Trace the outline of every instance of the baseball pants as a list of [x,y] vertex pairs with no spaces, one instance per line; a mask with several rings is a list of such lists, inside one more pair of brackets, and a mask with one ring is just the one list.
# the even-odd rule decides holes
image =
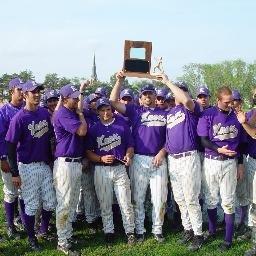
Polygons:
[[219,194],[221,198],[221,204],[225,214],[231,214],[235,213],[235,197],[237,181],[237,163],[235,159],[230,159],[222,161],[211,159],[205,158],[203,166],[202,184],[205,197],[206,204],[208,209],[215,209],[219,201]]
[[57,203],[56,212],[56,224],[58,239],[58,244],[61,246],[68,244],[68,240],[73,234],[72,222],[74,218],[78,201],[81,182],[82,168],[82,164],[79,162],[66,162],[64,157],[60,157],[55,160],[54,164],[53,173],[54,184],[56,192]]
[[185,230],[193,230],[195,235],[202,235],[202,216],[201,207],[199,203],[199,196],[201,188],[201,165],[199,153],[196,151],[191,151],[189,156],[185,156],[185,152],[183,157],[177,159],[172,155],[168,155],[168,165],[169,169],[170,179],[172,186],[174,198],[178,205],[181,213],[182,224]]
[[166,160],[158,167],[153,166],[152,162],[154,158],[153,156],[148,156],[135,154],[132,163],[130,167],[130,173],[132,196],[134,205],[135,223],[136,234],[143,234],[145,231],[144,227],[145,211],[144,205],[146,193],[149,184],[150,185],[152,205],[153,205],[152,212],[152,233],[157,234],[162,234],[162,228],[164,220],[166,202],[167,198],[167,183],[168,179],[167,174],[167,165]]
[[124,165],[110,166],[105,166],[95,165],[94,181],[95,187],[96,192],[100,205],[104,233],[114,233],[114,228],[112,207],[113,201],[113,187],[115,192],[118,203],[121,211],[124,229],[126,234],[130,233],[134,233],[134,216],[133,207],[131,203],[131,198],[130,181],[128,176]]
[[83,206],[86,219],[87,223],[91,223],[97,219],[100,215],[100,208],[98,199],[96,193],[94,183],[94,166],[90,166],[89,168],[82,172],[81,182],[82,192],[83,201],[84,205]]
[[34,216],[39,208],[41,203],[44,210],[49,211],[54,210],[56,205],[56,201],[55,192],[53,186],[52,172],[50,168],[46,163],[42,162],[34,162],[29,164],[25,164],[20,162],[18,164],[19,172],[21,179],[22,184],[21,185],[21,191],[25,206],[25,213],[30,216]]
[[256,227],[256,159],[252,158],[253,157],[248,156],[244,164],[245,164],[245,171],[246,175],[245,177],[246,181],[246,185],[248,192],[247,197],[248,195],[248,201],[251,203],[249,211],[249,221],[248,225],[251,226]]
[[19,194],[18,189],[13,186],[12,179],[12,175],[9,171],[8,173],[2,172],[2,178],[4,185],[3,189],[4,195],[4,201],[9,203],[13,203],[18,196]]

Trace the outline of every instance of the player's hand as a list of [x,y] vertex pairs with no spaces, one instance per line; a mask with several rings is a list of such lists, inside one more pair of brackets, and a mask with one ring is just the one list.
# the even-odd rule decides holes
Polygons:
[[0,163],[0,168],[3,172],[7,173],[10,172],[10,168],[9,164],[7,160],[1,160]]
[[165,159],[166,154],[165,150],[160,150],[157,155],[153,158],[153,166],[157,167],[161,166],[163,162]]
[[130,156],[126,155],[126,157],[125,155],[123,160],[125,161],[125,166],[130,166],[130,165],[132,161],[132,160]]
[[244,165],[242,164],[238,164],[237,171],[237,180],[239,181],[243,180],[244,176]]
[[169,80],[168,76],[164,73],[160,74],[158,74],[157,73],[156,78],[162,82],[162,83],[166,84]]
[[108,164],[112,164],[115,158],[115,156],[113,155],[104,155],[106,156],[102,156],[101,159],[102,162]]
[[60,107],[61,106],[63,105],[63,98],[60,94],[59,99],[54,111],[57,111]]
[[237,114],[237,118],[239,122],[239,123],[244,124],[246,121],[246,117],[244,112],[240,111],[238,111]]
[[80,89],[79,89],[82,94],[86,88],[90,85],[90,81],[88,80],[84,80],[80,81]]
[[124,72],[125,71],[121,70],[117,73],[116,74],[116,79],[119,81],[123,81],[125,78]]
[[218,153],[228,156],[232,157],[236,155],[237,153],[236,151],[230,150],[228,149],[228,145],[226,145],[220,148],[218,148]]
[[16,176],[18,177],[12,177],[12,182],[14,186],[14,187],[19,188],[20,188],[21,184],[21,180],[20,176]]

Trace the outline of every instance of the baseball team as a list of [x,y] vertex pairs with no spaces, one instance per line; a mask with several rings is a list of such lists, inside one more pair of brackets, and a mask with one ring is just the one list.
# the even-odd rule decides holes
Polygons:
[[[238,90],[232,90],[226,86],[219,87],[216,92],[216,104],[210,105],[210,90],[205,86],[197,87],[195,100],[190,94],[188,85],[185,81],[172,82],[165,73],[158,75],[158,79],[170,89],[156,89],[152,83],[145,84],[141,87],[137,99],[131,89],[122,89],[125,78],[123,71],[119,71],[109,97],[103,86],[98,88],[95,92],[85,97],[85,90],[91,83],[87,80],[81,81],[80,88],[68,83],[59,90],[45,90],[44,86],[31,80],[24,82],[17,77],[10,80],[9,85],[10,101],[0,108],[0,166],[4,188],[4,207],[6,218],[8,239],[20,239],[20,232],[17,227],[23,227],[27,234],[29,246],[32,251],[40,251],[40,240],[57,241],[57,250],[66,255],[80,255],[73,245],[84,242],[73,233],[74,224],[84,215],[90,229],[103,228],[106,245],[110,245],[115,238],[113,205],[118,205],[128,244],[142,243],[145,239],[145,206],[149,199],[151,206],[152,235],[158,243],[164,242],[163,226],[170,199],[180,215],[183,232],[176,244],[188,246],[189,251],[196,251],[206,244],[214,240],[219,231],[218,219],[223,215],[221,225],[224,229],[224,241],[218,246],[221,253],[231,248],[234,237],[239,240],[252,239],[252,245],[244,256],[256,256],[256,111],[243,112],[241,107],[243,100]],[[204,215],[207,216],[208,230],[203,232]],[[252,93],[253,102],[256,106],[256,88]]]

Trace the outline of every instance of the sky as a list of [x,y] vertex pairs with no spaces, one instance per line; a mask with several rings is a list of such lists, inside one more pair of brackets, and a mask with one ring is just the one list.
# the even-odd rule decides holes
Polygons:
[[255,29],[256,25],[256,0],[133,0],[127,1],[115,0],[11,0],[0,0],[0,74],[17,72],[28,69],[32,71],[37,82],[42,82],[46,73],[56,73],[60,76],[89,78],[91,76],[93,56],[95,51],[98,78],[102,81],[108,81],[110,76],[122,68],[124,53],[124,40],[152,41],[152,66],[156,57],[163,56],[163,67],[169,78],[174,79],[182,74],[184,65],[191,63],[213,63],[240,58],[252,64],[256,59],[256,51],[255,47],[256,37]]

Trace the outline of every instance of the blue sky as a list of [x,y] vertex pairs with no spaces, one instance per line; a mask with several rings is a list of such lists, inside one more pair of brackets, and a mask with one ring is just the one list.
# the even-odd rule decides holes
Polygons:
[[90,77],[92,64],[93,52],[96,53],[97,72],[99,80],[106,80],[122,66],[124,42],[126,40],[136,40],[151,41],[153,45],[152,58],[162,56],[166,73],[172,78],[182,74],[182,66],[191,63],[213,63],[240,58],[251,63],[256,60],[256,51],[255,47],[256,37],[255,29],[256,25],[256,0],[250,0],[154,0],[132,0],[128,1],[116,0],[46,0],[42,1],[34,0],[0,0],[0,30],[1,34],[0,47],[0,74],[17,72],[27,69],[31,69],[40,83],[43,79],[45,74],[54,72],[62,76],[72,77],[77,76]]

